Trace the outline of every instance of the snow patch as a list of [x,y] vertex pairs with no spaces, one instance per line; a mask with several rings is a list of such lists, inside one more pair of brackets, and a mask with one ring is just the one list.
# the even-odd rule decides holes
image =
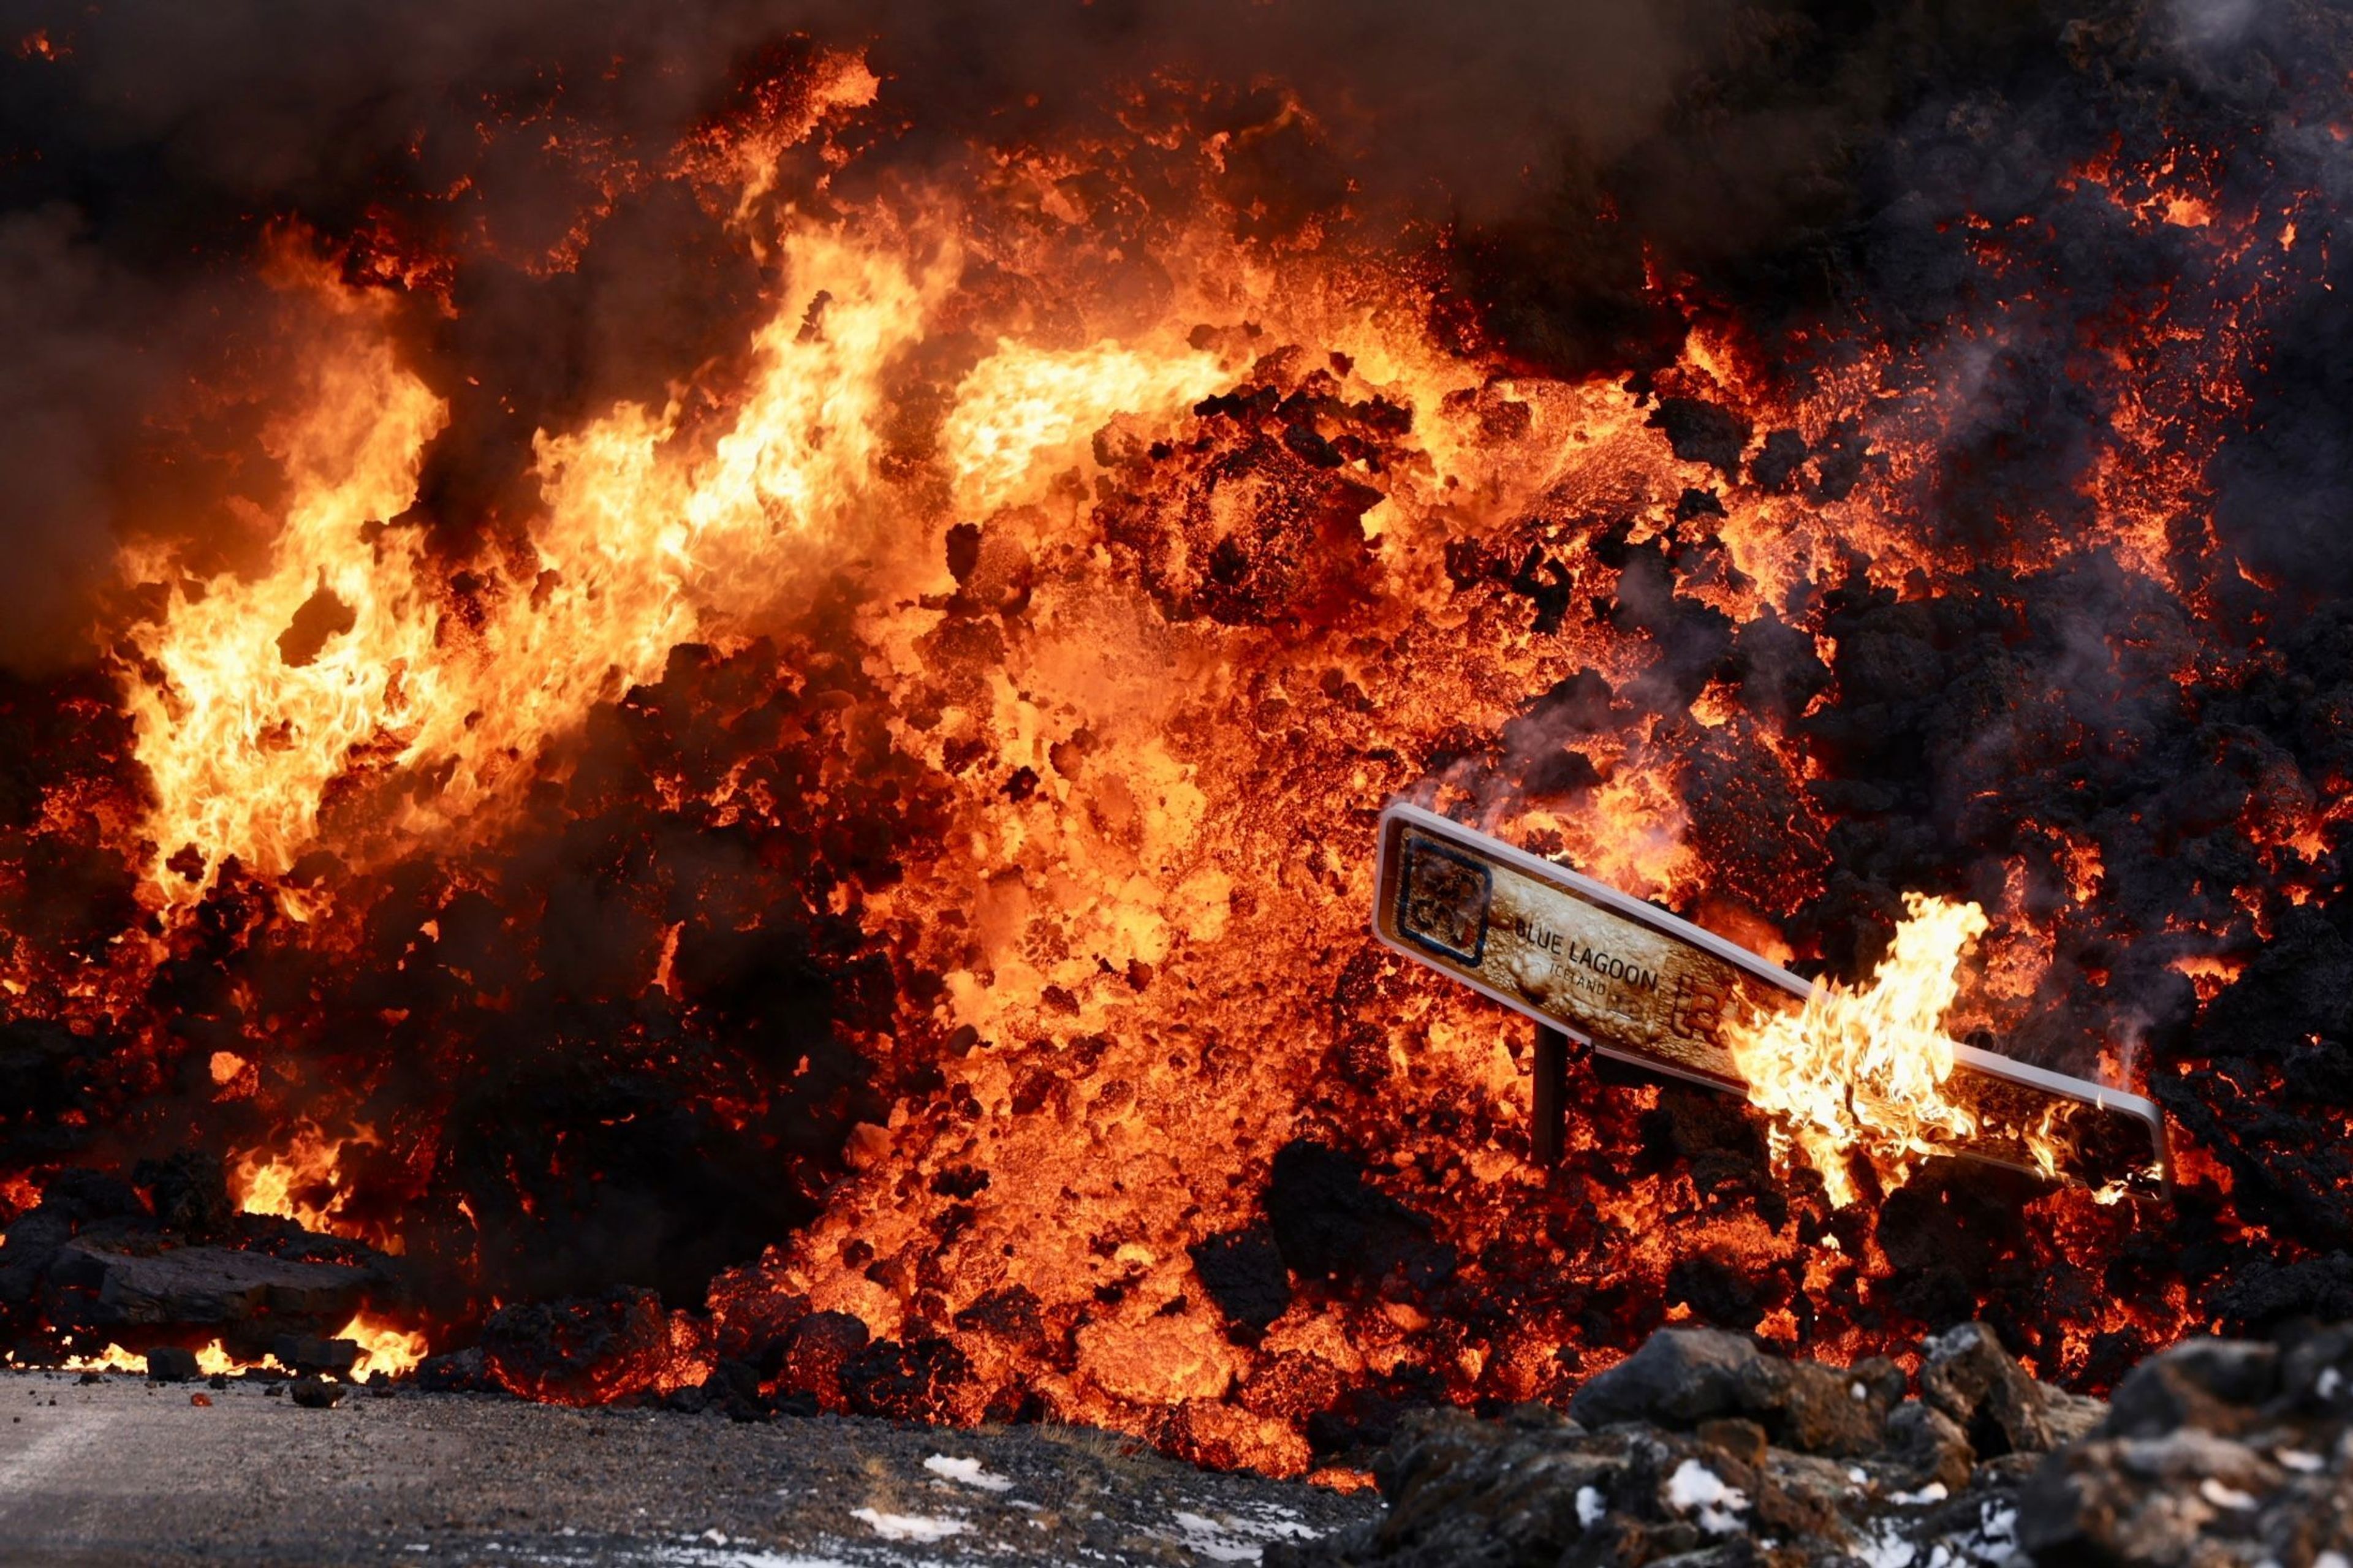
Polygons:
[[664,1547],[653,1556],[657,1563],[674,1563],[680,1568],[854,1568],[854,1563],[847,1563],[837,1556],[795,1556],[779,1552],[764,1552],[737,1545],[729,1552],[714,1547]]
[[1910,1568],[1916,1556],[1916,1549],[1912,1543],[1901,1539],[1897,1525],[1889,1521],[1880,1521],[1873,1531],[1861,1542],[1857,1558],[1869,1568]]
[[2006,1563],[2019,1552],[2016,1536],[2018,1515],[2014,1505],[1987,1501],[1980,1506],[1980,1525],[1976,1539],[1968,1543],[1972,1555],[1983,1562],[1997,1565]]
[[2216,1507],[2234,1511],[2246,1511],[2256,1507],[2256,1500],[2248,1493],[2231,1487],[2215,1478],[2208,1477],[2200,1481],[2199,1489],[2201,1497]]
[[888,1513],[871,1508],[850,1510],[851,1516],[863,1521],[881,1539],[892,1541],[912,1541],[927,1543],[935,1542],[965,1531],[970,1526],[961,1520]]
[[986,1469],[978,1459],[934,1454],[923,1461],[923,1468],[934,1475],[958,1484],[991,1492],[1002,1492],[1011,1489],[1014,1484],[1010,1478]]
[[1678,1512],[1697,1511],[1698,1523],[1712,1533],[1729,1533],[1741,1528],[1736,1515],[1749,1505],[1744,1492],[1725,1483],[1714,1471],[1697,1460],[1686,1458],[1670,1479],[1668,1501]]
[[1888,1501],[1900,1506],[1923,1506],[1944,1500],[1948,1495],[1948,1489],[1940,1481],[1933,1481],[1915,1491],[1889,1493]]
[[1313,1540],[1321,1532],[1296,1521],[1294,1510],[1273,1504],[1245,1505],[1239,1513],[1221,1513],[1215,1517],[1178,1510],[1172,1518],[1179,1533],[1171,1540],[1196,1556],[1218,1563],[1257,1563],[1261,1559],[1265,1544],[1275,1540]]
[[1578,1488],[1575,1500],[1577,1518],[1581,1529],[1589,1529],[1607,1513],[1607,1503],[1598,1489],[1588,1485]]
[[2292,1448],[2281,1448],[2274,1451],[2274,1456],[2279,1462],[2289,1469],[2304,1473],[2316,1473],[2322,1469],[2325,1462],[2319,1455]]

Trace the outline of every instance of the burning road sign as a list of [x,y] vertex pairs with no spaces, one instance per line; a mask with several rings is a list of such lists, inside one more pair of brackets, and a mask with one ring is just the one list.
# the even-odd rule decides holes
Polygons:
[[[1620,891],[1413,805],[1394,804],[1381,816],[1375,931],[1383,942],[1604,1055],[1731,1093],[1750,1092],[1725,1034],[1729,1021],[1804,1006],[1815,988],[1754,952]],[[1941,1089],[1965,1128],[1937,1151],[2099,1187],[2137,1177],[2169,1178],[2163,1118],[2154,1103],[2138,1096],[1958,1044]],[[1559,1050],[1538,1052],[1536,1148],[1557,1150]],[[1872,1087],[1858,1082],[1848,1093],[1867,1100]]]

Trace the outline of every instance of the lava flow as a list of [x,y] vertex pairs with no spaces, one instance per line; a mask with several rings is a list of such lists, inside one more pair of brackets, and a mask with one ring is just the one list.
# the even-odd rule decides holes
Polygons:
[[[1141,30],[1084,69],[959,73],[889,31],[712,41],[712,60],[553,42],[539,74],[481,70],[371,101],[401,123],[348,163],[128,168],[106,83],[145,45],[98,13],[64,19],[8,58],[0,192],[0,258],[143,369],[90,382],[117,463],[43,524],[101,539],[58,631],[0,663],[0,1315],[21,1360],[137,1356],[149,1338],[258,1365],[271,1325],[120,1321],[96,1280],[196,1246],[299,1275],[370,1364],[577,1403],[722,1389],[770,1408],[1102,1424],[1208,1463],[1340,1476],[1415,1405],[1557,1400],[1665,1321],[1709,1321],[1835,1359],[1981,1317],[2042,1377],[2090,1389],[2193,1329],[2353,1309],[2345,802],[2353,784],[2353,582],[2324,506],[2353,498],[2336,380],[2351,37],[2318,9],[2221,34],[2118,5],[2024,35],[2010,16],[1864,22],[1788,8],[1627,79],[1621,122],[1552,118],[1502,194],[1451,163],[1398,59],[1297,49],[1290,76]],[[1380,948],[1366,930],[1374,817],[1400,795],[1559,859],[1824,982],[1812,1005],[1740,1036],[1756,1107],[1579,1059],[1563,1165],[1529,1162],[1526,1026]],[[2181,1144],[2175,1201],[2089,1194],[1939,1157],[1958,1112],[1936,1092],[1960,1041],[2109,1082],[2164,1105]],[[90,193],[133,176],[193,184],[133,220]]]

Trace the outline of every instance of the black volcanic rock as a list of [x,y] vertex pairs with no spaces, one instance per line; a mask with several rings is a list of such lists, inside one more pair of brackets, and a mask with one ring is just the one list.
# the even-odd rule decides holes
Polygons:
[[319,1409],[331,1408],[340,1403],[344,1392],[344,1385],[312,1376],[296,1378],[290,1385],[290,1395],[294,1405],[302,1408]]
[[936,1417],[955,1387],[970,1381],[972,1368],[960,1350],[948,1340],[927,1336],[908,1342],[878,1341],[847,1358],[840,1366],[840,1384],[845,1400],[851,1413],[911,1420]]
[[1576,1419],[1592,1427],[1638,1423],[1692,1432],[1714,1419],[1738,1418],[1755,1422],[1777,1445],[1800,1452],[1849,1457],[1871,1451],[1882,1443],[1888,1405],[1902,1394],[1902,1375],[1893,1363],[1877,1360],[1841,1373],[1815,1363],[1767,1355],[1744,1335],[1706,1329],[1669,1329],[1655,1333],[1627,1361],[1597,1375],[1578,1390],[1570,1405]]
[[[2307,1331],[2277,1344],[2200,1339],[2149,1360],[2128,1377],[2113,1409],[2035,1383],[1982,1324],[1968,1324],[1921,1345],[1924,1399],[1903,1399],[1885,1418],[1881,1441],[1835,1459],[1799,1452],[1739,1417],[1690,1415],[1725,1405],[1769,1358],[1732,1334],[1664,1330],[1626,1363],[1588,1382],[1576,1407],[1612,1418],[1601,1430],[1535,1408],[1481,1422],[1453,1409],[1416,1414],[1373,1467],[1388,1508],[1383,1517],[1313,1543],[1269,1547],[1269,1567],[1449,1568],[1459,1563],[1550,1568],[1673,1562],[1680,1568],[1851,1568],[1854,1564],[2013,1564],[2210,1568],[2262,1563],[2319,1564],[2345,1550],[2353,1488],[2353,1325]],[[1782,1363],[1880,1400],[1902,1393],[1894,1366]],[[2000,1456],[1974,1453],[1964,1423],[2014,1447]],[[2057,1446],[2038,1458],[2017,1450],[2041,1431]],[[1636,1411],[1679,1412],[1663,1423]]]
[[198,1375],[199,1366],[195,1355],[185,1348],[172,1346],[155,1346],[146,1353],[147,1374],[152,1383],[174,1384],[191,1381]]
[[270,1352],[282,1368],[299,1375],[330,1374],[340,1378],[348,1376],[360,1353],[360,1345],[353,1340],[310,1335],[280,1334],[274,1339]]
[[1433,1226],[1429,1219],[1372,1186],[1359,1160],[1339,1151],[1304,1139],[1288,1144],[1277,1153],[1263,1203],[1282,1262],[1303,1279],[1350,1279],[1372,1284],[1395,1270],[1431,1280],[1451,1271],[1451,1254],[1430,1241]]
[[1729,408],[1694,398],[1672,396],[1663,398],[1648,423],[1664,431],[1676,457],[1684,460],[1707,463],[1721,469],[1728,478],[1736,477],[1742,453],[1753,430],[1749,421]]
[[851,1314],[836,1311],[808,1313],[785,1334],[780,1355],[780,1385],[787,1391],[808,1396],[823,1408],[839,1411],[849,1407],[843,1384],[844,1365],[870,1344],[870,1331],[863,1321]]
[[217,1152],[189,1148],[160,1161],[142,1161],[132,1173],[135,1183],[150,1189],[155,1221],[164,1228],[192,1240],[210,1240],[230,1230],[238,1212],[228,1193],[224,1162]]
[[1762,1357],[1753,1342],[1742,1335],[1707,1329],[1674,1329],[1655,1332],[1633,1356],[1593,1378],[1579,1389],[1570,1407],[1574,1417],[1588,1426],[1599,1426],[1626,1420],[1683,1426],[1740,1411],[1743,1374]]
[[1207,1290],[1235,1328],[1251,1335],[1262,1331],[1286,1310],[1292,1296],[1289,1274],[1272,1233],[1265,1227],[1253,1226],[1205,1238],[1188,1249],[1198,1274]]
[[376,1278],[370,1270],[343,1265],[291,1261],[259,1253],[209,1247],[178,1247],[142,1253],[113,1249],[79,1237],[59,1250],[47,1273],[51,1320],[96,1327],[231,1324],[268,1313],[274,1320],[325,1326],[348,1321]]
[[2043,1453],[2053,1446],[2054,1427],[2044,1390],[2009,1356],[1990,1330],[1978,1323],[1965,1323],[1926,1342],[1919,1378],[1924,1402],[1964,1428],[1980,1458],[2009,1453]]
[[2105,1425],[2110,1434],[2127,1438],[2157,1437],[2189,1424],[2211,1431],[2234,1432],[2240,1421],[2238,1408],[2263,1405],[2278,1388],[2280,1359],[2275,1346],[2264,1342],[2222,1340],[2192,1340],[2142,1363],[2115,1390]]
[[614,1390],[640,1387],[669,1353],[669,1323],[656,1292],[623,1288],[595,1297],[516,1304],[493,1312],[484,1324],[480,1340],[485,1374],[495,1384],[524,1397],[593,1404]]

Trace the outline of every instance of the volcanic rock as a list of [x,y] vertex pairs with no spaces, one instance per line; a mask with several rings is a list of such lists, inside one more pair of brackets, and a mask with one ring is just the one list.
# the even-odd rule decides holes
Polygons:
[[1370,1184],[1363,1163],[1349,1153],[1302,1139],[1277,1152],[1264,1200],[1271,1231],[1284,1265],[1304,1279],[1351,1279],[1372,1284],[1393,1272],[1416,1284],[1434,1283],[1452,1272],[1451,1249],[1431,1243],[1432,1222]]
[[174,1384],[191,1381],[198,1375],[199,1368],[195,1355],[183,1347],[158,1346],[150,1350],[146,1354],[147,1374],[152,1383]]
[[2216,1432],[2237,1432],[2252,1415],[2248,1408],[2266,1402],[2278,1387],[2279,1358],[2276,1347],[2267,1343],[2218,1340],[2191,1341],[2144,1362],[2116,1389],[2105,1426],[2106,1433],[2124,1437],[2158,1437],[2188,1425]]
[[369,1270],[343,1265],[291,1261],[259,1253],[211,1247],[177,1247],[145,1253],[112,1250],[84,1237],[60,1248],[47,1270],[52,1319],[91,1325],[217,1325],[237,1322],[268,1312],[274,1320],[320,1326],[348,1321],[375,1277]]
[[136,1191],[120,1179],[100,1172],[73,1168],[58,1173],[44,1189],[42,1203],[7,1226],[0,1251],[0,1312],[20,1309],[34,1301],[59,1252],[86,1226],[120,1230],[137,1226],[144,1217]]
[[330,1408],[340,1403],[344,1392],[344,1385],[313,1377],[299,1377],[289,1385],[292,1402],[300,1407],[318,1409]]
[[1594,1427],[1631,1420],[1684,1427],[1739,1410],[1742,1375],[1762,1354],[1746,1337],[1716,1330],[1661,1330],[1628,1360],[1595,1377],[1577,1391],[1570,1407],[1576,1419]]
[[764,1420],[774,1413],[772,1403],[763,1394],[758,1370],[741,1360],[721,1359],[697,1392],[702,1396],[704,1407],[714,1407],[734,1421]]
[[843,1367],[850,1358],[865,1349],[871,1337],[865,1322],[853,1315],[831,1310],[807,1314],[785,1336],[779,1379],[781,1388],[814,1400],[820,1408],[839,1412],[849,1408],[843,1386]]
[[[2353,1356],[2353,1326],[2302,1330],[2282,1343],[2197,1340],[2149,1359],[2126,1378],[2111,1407],[2031,1379],[1983,1324],[1964,1324],[1921,1345],[1920,1399],[1905,1399],[1892,1365],[1834,1368],[1778,1362],[1736,1336],[1705,1331],[1663,1330],[1625,1363],[1589,1381],[1574,1404],[1580,1417],[1608,1419],[1599,1431],[1536,1409],[1482,1423],[1454,1410],[1416,1415],[1373,1468],[1388,1508],[1383,1518],[1308,1546],[1270,1548],[1269,1564],[1571,1565],[1672,1562],[1680,1568],[1768,1562],[1779,1568],[1987,1563],[2166,1568],[2330,1563],[2353,1547],[2353,1389],[2339,1363]],[[1753,1399],[1762,1368],[1793,1365],[1862,1392],[1858,1406],[1893,1401],[1877,1445],[1836,1459],[1799,1452],[1757,1420],[1695,1414]],[[1971,1434],[2005,1447],[1988,1457],[1973,1451]]]
[[1902,1393],[1901,1374],[1888,1363],[1873,1361],[1843,1373],[1815,1364],[1765,1355],[1746,1337],[1716,1330],[1675,1329],[1658,1331],[1628,1361],[1598,1375],[1577,1392],[1571,1407],[1577,1418],[1591,1426],[1637,1421],[1693,1432],[1721,1417],[1751,1419],[1778,1444],[1799,1452],[1845,1456],[1864,1453],[1879,1446],[1888,1404]]
[[496,1387],[488,1377],[482,1349],[478,1345],[427,1357],[418,1366],[415,1375],[418,1389],[427,1392],[478,1392]]
[[840,1368],[840,1387],[847,1405],[854,1414],[915,1419],[925,1417],[944,1407],[955,1388],[970,1381],[971,1368],[964,1354],[950,1340],[925,1336],[902,1344],[891,1339],[876,1342],[846,1359]]
[[1189,1249],[1198,1276],[1239,1337],[1252,1338],[1264,1331],[1288,1307],[1292,1295],[1289,1273],[1272,1233],[1261,1226],[1208,1237]]
[[2052,1425],[2047,1415],[2044,1390],[2008,1355],[1991,1331],[1982,1324],[1965,1323],[1926,1342],[1919,1378],[1925,1402],[1963,1428],[1981,1458],[2011,1452],[2043,1453],[2053,1446]]
[[327,1339],[307,1335],[280,1334],[273,1342],[271,1352],[282,1368],[298,1374],[329,1374],[339,1377],[346,1376],[360,1355],[360,1344],[350,1339]]
[[238,1211],[228,1192],[224,1162],[218,1152],[188,1148],[160,1161],[142,1161],[133,1172],[134,1181],[150,1190],[156,1223],[166,1230],[194,1240],[212,1239],[230,1230]]
[[670,1348],[669,1325],[658,1295],[649,1289],[617,1289],[602,1298],[580,1298],[506,1307],[492,1314],[484,1326],[480,1342],[485,1373],[493,1384],[523,1397],[569,1404],[594,1403],[649,1385],[667,1359]]
[[1741,455],[1753,431],[1749,422],[1733,411],[1715,404],[1689,397],[1671,396],[1662,399],[1648,423],[1665,433],[1677,458],[1686,461],[1709,463],[1732,477],[1737,473]]
[[1968,1484],[1978,1458],[1961,1426],[1941,1411],[1915,1401],[1906,1401],[1892,1414],[1886,1426],[1887,1456],[1899,1467],[1903,1489],[1916,1492],[1931,1486],[1941,1486],[1949,1492],[1957,1491]]

